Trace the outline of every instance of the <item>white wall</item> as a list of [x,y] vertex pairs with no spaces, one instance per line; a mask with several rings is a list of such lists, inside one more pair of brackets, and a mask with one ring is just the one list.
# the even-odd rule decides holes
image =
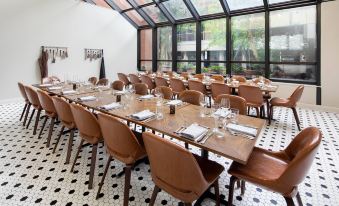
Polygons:
[[76,73],[80,79],[86,80],[89,76],[99,76],[99,70],[100,60],[91,62],[84,60],[84,48],[100,48],[104,49],[106,72],[107,77],[111,80],[116,79],[116,72],[121,71],[128,73],[136,71],[137,47],[137,30],[131,25],[120,15],[114,11],[85,3],[79,0],[14,0],[6,1],[0,0],[0,100],[15,98],[20,97],[16,82],[21,81],[28,84],[35,83],[40,81],[40,75],[37,60],[40,54],[40,49],[42,45],[49,46],[65,46],[69,47],[69,58],[64,60],[59,60],[54,64],[49,64],[49,74],[56,75],[62,78],[67,74],[70,78]]

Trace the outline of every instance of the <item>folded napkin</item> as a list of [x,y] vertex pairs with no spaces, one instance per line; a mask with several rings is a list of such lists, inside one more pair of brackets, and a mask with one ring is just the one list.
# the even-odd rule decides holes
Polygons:
[[49,87],[54,85],[52,84],[41,84],[38,86],[43,87]]
[[50,87],[47,89],[52,90],[59,90],[63,88],[59,86],[54,86],[56,87]]
[[267,85],[265,86],[269,89],[273,89],[278,87],[277,86],[273,85]]
[[226,108],[219,108],[216,112],[215,111],[213,115],[225,118],[229,116],[228,115],[232,112],[228,109]]
[[122,95],[126,93],[126,91],[118,91],[114,93],[117,95]]
[[62,94],[67,95],[71,94],[75,94],[77,92],[73,90],[69,90],[67,91],[63,91]]
[[116,109],[122,106],[121,104],[114,102],[113,103],[101,106],[99,108],[106,110],[109,110]]
[[144,110],[142,111],[131,115],[132,118],[136,118],[135,119],[140,121],[145,120],[154,116],[155,116],[155,113],[152,112],[148,110]]
[[81,101],[91,101],[96,100],[96,97],[92,96],[86,96],[84,97],[77,98]]
[[197,124],[191,124],[190,126],[185,129],[181,132],[180,133],[181,136],[191,139],[195,140],[202,136],[202,135],[207,134],[208,130],[207,128],[200,126]]
[[236,132],[238,132],[248,135],[255,137],[257,134],[257,129],[255,128],[243,125],[236,124],[230,123],[226,125],[226,128]]
[[102,89],[108,88],[108,86],[104,85],[98,85],[97,88],[104,88]]
[[143,100],[155,98],[154,97],[153,95],[142,95],[144,96],[140,96],[139,99]]
[[176,105],[174,106],[181,105],[183,102],[181,100],[172,100],[168,102],[167,101],[166,105]]

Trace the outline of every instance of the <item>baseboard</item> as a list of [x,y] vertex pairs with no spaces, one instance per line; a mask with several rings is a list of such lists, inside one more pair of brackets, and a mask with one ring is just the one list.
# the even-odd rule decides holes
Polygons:
[[329,112],[338,113],[339,115],[339,108],[326,106],[320,105],[316,105],[301,103],[300,104],[299,102],[298,107],[310,109],[324,112]]
[[21,98],[14,98],[10,99],[6,99],[0,100],[0,105],[6,104],[17,103],[21,101],[23,102],[23,99]]

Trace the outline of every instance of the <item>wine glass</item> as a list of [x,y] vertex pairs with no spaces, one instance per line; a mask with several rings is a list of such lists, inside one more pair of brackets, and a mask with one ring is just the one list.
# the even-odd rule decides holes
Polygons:
[[229,98],[223,97],[225,98],[221,98],[220,105],[221,108],[224,108],[229,109],[230,107],[230,102]]
[[158,87],[154,89],[154,94],[157,98],[158,102],[157,100],[157,104],[160,104],[162,102],[163,94],[161,90],[162,89]]
[[202,107],[200,111],[200,117],[206,117],[207,116],[206,113],[207,107],[207,103],[205,99],[206,98],[201,98],[200,101],[200,106]]

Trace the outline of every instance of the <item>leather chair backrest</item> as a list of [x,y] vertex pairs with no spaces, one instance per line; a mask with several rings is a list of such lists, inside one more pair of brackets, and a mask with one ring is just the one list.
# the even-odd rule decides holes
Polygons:
[[260,88],[256,86],[242,85],[240,85],[238,89],[239,95],[240,96],[242,97],[248,102],[256,104],[261,104],[264,102],[263,95],[263,94]]
[[71,109],[74,119],[76,126],[78,129],[81,137],[85,139],[87,141],[92,144],[94,144],[98,143],[99,139],[102,137],[100,127],[97,119],[94,115],[93,113],[92,113],[82,106],[75,104],[70,104]]
[[143,135],[144,144],[149,158],[152,178],[156,184],[167,192],[179,199],[183,199],[187,196],[201,194],[201,190],[206,187],[207,183],[197,162],[193,155],[187,150],[169,141],[159,137],[146,131]]
[[161,77],[156,77],[155,79],[155,83],[156,87],[164,86],[168,87],[169,85],[166,79]]
[[109,80],[105,78],[100,79],[97,83],[97,85],[103,86],[107,86],[109,82]]
[[205,85],[200,81],[194,80],[188,80],[188,82],[189,90],[193,90],[198,91],[206,95],[207,93]]
[[126,85],[130,84],[130,82],[126,74],[122,73],[118,73],[117,75],[118,75],[119,80],[124,82],[125,86]]
[[46,93],[46,92],[39,89],[38,88],[37,93],[38,97],[41,105],[42,107],[47,113],[56,114],[56,110],[53,102],[51,96]]
[[117,80],[113,82],[112,85],[112,89],[122,91],[123,90],[125,85],[123,81],[119,80]]
[[136,83],[134,84],[135,92],[136,94],[140,95],[144,95],[148,94],[148,88],[147,84],[141,83]]
[[137,83],[141,83],[141,81],[137,75],[133,74],[129,74],[130,82],[133,84]]
[[199,80],[203,80],[205,75],[203,74],[196,74],[195,73],[194,78],[198,78]]
[[181,71],[180,76],[185,78],[187,80],[189,75],[188,72],[182,72]]
[[220,95],[223,94],[229,94],[231,93],[230,89],[226,84],[222,83],[212,83],[210,89],[211,87],[212,98],[215,99]]
[[217,81],[221,81],[224,82],[225,80],[223,76],[221,75],[212,75],[211,78]]
[[133,164],[137,157],[137,154],[144,150],[131,130],[127,125],[119,120],[112,116],[101,113],[98,114],[98,119],[103,137],[104,139],[107,152],[113,156],[113,157],[118,159],[126,164]]
[[59,119],[66,125],[67,125],[71,128],[75,127],[75,123],[72,112],[70,106],[70,105],[67,101],[62,98],[57,96],[53,96],[52,99],[53,102]]
[[179,93],[185,90],[186,90],[186,88],[183,81],[179,79],[175,79],[173,78],[171,79],[170,80],[170,87],[171,87],[173,92],[175,92]]
[[25,90],[25,86],[20,82],[18,82],[18,86],[21,94],[25,101],[28,101],[28,98]]
[[163,98],[168,100],[172,99],[173,95],[172,89],[169,87],[163,86],[161,86],[157,88],[160,88],[162,95],[163,93]]
[[247,110],[246,100],[243,98],[239,96],[232,95],[226,94],[222,94],[218,96],[215,101],[216,103],[220,103],[220,102],[222,98],[225,98],[229,99],[230,103],[230,108],[237,109],[239,110],[239,114],[242,115],[246,115],[247,113],[246,108]]
[[35,108],[40,107],[41,107],[41,106],[37,93],[33,88],[29,86],[25,86],[25,90],[29,101]]
[[234,80],[238,81],[242,83],[245,83],[246,82],[246,78],[244,76],[234,75],[233,74],[232,79],[236,79]]
[[203,98],[203,94],[201,92],[193,90],[184,90],[186,91],[182,91],[179,95],[179,99],[183,101],[184,102],[190,103],[191,104],[200,106],[201,99]]
[[94,85],[96,85],[97,81],[97,77],[91,77],[88,79],[88,83],[89,82]]
[[141,82],[147,84],[148,88],[149,89],[151,90],[155,88],[155,84],[153,83],[152,78],[146,75],[141,75]]
[[294,106],[296,106],[297,103],[300,99],[303,93],[304,89],[304,85],[299,85],[301,86],[298,86],[289,98],[290,103]]

